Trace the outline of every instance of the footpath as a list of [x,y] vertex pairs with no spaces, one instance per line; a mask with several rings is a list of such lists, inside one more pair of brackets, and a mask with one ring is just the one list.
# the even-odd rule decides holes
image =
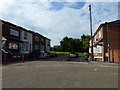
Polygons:
[[105,62],[95,61],[90,61],[89,64],[94,64],[105,65],[116,66],[120,66],[118,63]]

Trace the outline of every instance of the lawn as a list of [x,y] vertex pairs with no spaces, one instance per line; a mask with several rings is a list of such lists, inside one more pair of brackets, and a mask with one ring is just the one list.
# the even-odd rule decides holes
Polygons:
[[[71,53],[69,52],[62,52],[52,51],[50,52],[57,53],[59,55],[67,55]],[[79,55],[83,55],[85,53],[77,52]]]

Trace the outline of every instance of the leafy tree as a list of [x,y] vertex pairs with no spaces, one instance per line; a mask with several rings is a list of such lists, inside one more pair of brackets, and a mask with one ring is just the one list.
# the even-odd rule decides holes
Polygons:
[[60,47],[59,45],[52,47],[51,46],[51,51],[59,51],[72,52],[88,52],[89,50],[89,46],[90,36],[88,35],[84,35],[84,33],[81,37],[81,39],[79,39],[68,37],[67,36],[63,38],[60,42]]
[[84,33],[81,37],[82,47],[82,52],[89,52],[89,47],[90,35],[84,35]]
[[64,36],[63,40],[60,41],[60,44],[63,51],[67,51],[71,52],[72,50],[72,52],[81,51],[81,43],[80,39],[76,39],[65,37]]
[[62,51],[61,48],[62,47],[58,45],[54,45],[56,46],[50,48],[51,51]]

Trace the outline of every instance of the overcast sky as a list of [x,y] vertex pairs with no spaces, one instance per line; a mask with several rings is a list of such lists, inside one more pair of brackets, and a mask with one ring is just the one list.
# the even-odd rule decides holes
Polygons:
[[46,0],[46,2],[45,2],[38,0],[29,1],[11,0],[1,0],[0,3],[0,19],[11,22],[12,23],[26,28],[27,29],[32,30],[38,32],[43,35],[51,39],[51,45],[59,45],[59,41],[64,37],[66,36],[75,38],[79,38],[84,34],[90,34],[89,23],[89,11],[88,7],[90,3],[92,5],[92,9],[93,27],[93,33],[95,32],[98,27],[101,23],[113,21],[118,19],[118,3],[116,2],[75,2],[77,1],[71,2],[67,1],[61,2],[49,2]]

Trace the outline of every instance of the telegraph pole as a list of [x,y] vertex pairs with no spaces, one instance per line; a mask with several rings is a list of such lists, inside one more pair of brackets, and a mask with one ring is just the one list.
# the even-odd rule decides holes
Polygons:
[[91,38],[91,59],[94,60],[93,49],[93,42],[92,29],[92,18],[91,9],[91,5],[89,5],[90,18],[90,26]]

